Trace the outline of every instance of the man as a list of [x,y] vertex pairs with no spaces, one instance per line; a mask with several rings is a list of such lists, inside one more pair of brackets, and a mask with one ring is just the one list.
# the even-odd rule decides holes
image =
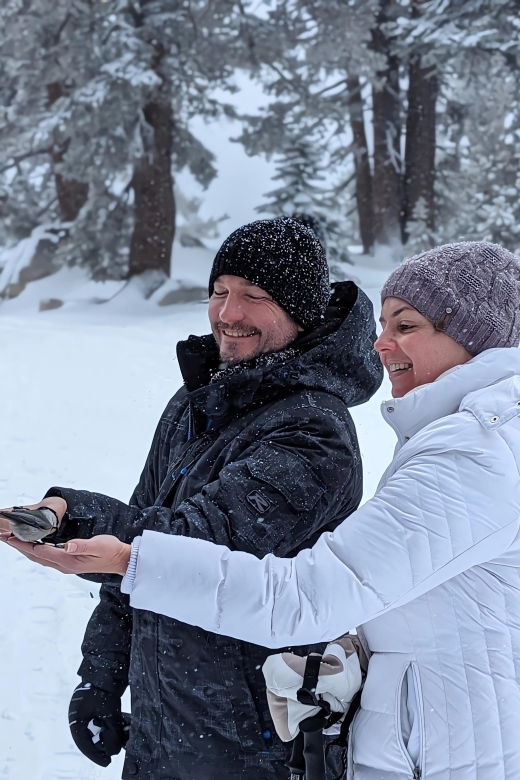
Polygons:
[[[352,282],[335,285],[331,294],[325,254],[315,232],[302,222],[287,218],[258,221],[237,230],[226,240],[215,258],[209,281],[211,336],[190,337],[176,348],[185,385],[169,403],[159,423],[143,473],[129,505],[95,493],[53,487],[39,506],[53,507],[62,521],[56,541],[111,532],[126,542],[148,529],[202,538],[262,556],[269,552],[288,557],[313,543],[322,532],[331,530],[358,506],[363,491],[360,453],[348,407],[368,400],[381,382],[381,368],[372,346],[375,336],[372,306]],[[268,652],[259,647],[212,634],[148,612],[132,611],[115,578],[106,577],[83,643],[82,682],[71,698],[71,728],[77,746],[96,763],[106,766],[127,740],[120,699],[129,682],[132,696],[132,717],[123,774],[124,780],[201,780],[286,778],[285,748],[277,739],[269,715],[261,667]]]

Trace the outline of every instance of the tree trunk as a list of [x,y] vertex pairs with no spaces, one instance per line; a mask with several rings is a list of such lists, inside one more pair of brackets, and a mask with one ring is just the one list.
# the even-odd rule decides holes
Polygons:
[[388,68],[378,76],[384,79],[384,84],[381,88],[373,87],[374,166],[373,206],[374,212],[374,234],[375,244],[391,244],[400,239],[401,209],[400,117],[398,71],[399,65],[396,57],[389,57]]
[[145,152],[136,164],[131,184],[135,197],[134,207],[135,221],[133,234],[131,239],[129,265],[129,278],[149,270],[159,270],[169,274],[171,253],[175,232],[175,218],[176,214],[171,167],[173,122],[170,104],[158,99],[147,104],[144,109],[144,117],[151,130],[149,144],[143,136]]
[[401,201],[402,193],[400,148],[401,128],[399,86],[399,61],[391,51],[391,44],[381,26],[388,21],[387,13],[391,0],[382,0],[373,34],[373,46],[375,50],[386,57],[387,67],[377,74],[379,83],[373,87],[374,170],[373,186],[374,238],[376,244],[393,244],[401,239]]
[[351,127],[353,136],[356,183],[356,199],[360,233],[364,254],[369,254],[373,247],[374,239],[374,220],[372,186],[372,181],[363,113],[363,104],[360,81],[358,75],[348,77],[347,81],[349,96],[348,101]]
[[[77,217],[81,209],[86,202],[88,198],[89,187],[88,183],[79,181],[74,179],[66,179],[60,172],[55,172],[55,184],[61,218],[64,222],[73,222]],[[59,165],[63,160],[63,152],[57,151],[52,154],[52,161],[54,166]]]
[[[76,219],[81,209],[86,202],[88,198],[89,187],[88,183],[79,181],[74,179],[66,179],[60,171],[59,167],[63,160],[67,149],[70,143],[70,139],[67,139],[65,143],[60,148],[56,147],[52,154],[52,163],[55,170],[54,176],[55,180],[56,191],[60,212],[61,219],[66,222],[71,222]],[[59,82],[54,82],[46,85],[49,106],[56,102],[64,93],[62,84]]]
[[426,226],[433,231],[435,224],[435,199],[434,195],[435,169],[436,121],[435,113],[438,90],[438,79],[435,65],[423,67],[420,54],[416,54],[411,57],[409,69],[408,110],[406,130],[406,143],[403,212],[403,234],[406,241],[406,225],[413,216],[416,205],[422,198],[426,211]]

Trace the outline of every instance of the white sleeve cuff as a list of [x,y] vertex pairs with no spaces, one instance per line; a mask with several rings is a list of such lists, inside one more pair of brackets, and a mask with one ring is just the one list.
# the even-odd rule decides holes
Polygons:
[[136,537],[133,541],[131,547],[131,555],[126,573],[123,578],[120,589],[123,594],[131,594],[133,589],[136,575],[137,566],[140,543],[141,543],[142,537]]

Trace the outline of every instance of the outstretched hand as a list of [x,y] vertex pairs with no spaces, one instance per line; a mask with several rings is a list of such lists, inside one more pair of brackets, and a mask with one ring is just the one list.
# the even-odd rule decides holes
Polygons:
[[19,551],[32,561],[47,567],[53,568],[65,574],[81,574],[98,573],[117,574],[123,576],[126,572],[130,558],[131,546],[110,535],[101,535],[88,539],[77,539],[67,542],[63,549],[48,545],[23,542],[14,537],[1,533],[0,538]]

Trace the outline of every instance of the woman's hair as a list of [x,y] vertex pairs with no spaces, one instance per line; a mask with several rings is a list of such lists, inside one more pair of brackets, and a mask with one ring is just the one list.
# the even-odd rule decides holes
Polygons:
[[520,339],[520,259],[499,245],[486,242],[461,242],[437,247],[404,261],[391,275],[382,290],[382,301],[391,296],[405,300],[437,327],[463,346],[470,354],[475,355],[487,349],[497,347],[517,347]]

